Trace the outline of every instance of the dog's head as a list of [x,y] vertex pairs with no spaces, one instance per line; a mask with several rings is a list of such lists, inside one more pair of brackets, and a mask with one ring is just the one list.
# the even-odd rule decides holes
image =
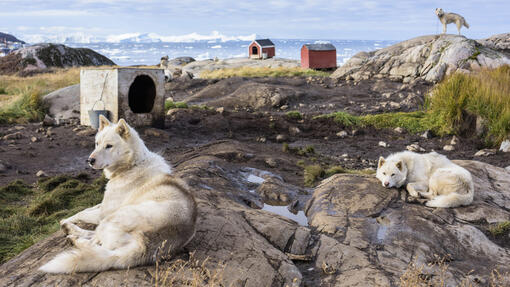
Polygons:
[[383,186],[387,188],[396,187],[398,188],[402,186],[406,180],[407,174],[407,168],[404,162],[400,160],[392,160],[394,159],[387,160],[380,156],[376,176],[381,182]]
[[440,16],[444,14],[444,12],[442,8],[436,8],[435,10],[435,14],[438,16]]
[[87,161],[92,168],[97,169],[103,169],[116,166],[125,162],[132,157],[133,151],[131,138],[135,132],[125,121],[124,119],[120,119],[117,124],[112,123],[104,116],[100,115],[99,119],[100,123],[98,131],[95,138],[95,148],[89,157]]

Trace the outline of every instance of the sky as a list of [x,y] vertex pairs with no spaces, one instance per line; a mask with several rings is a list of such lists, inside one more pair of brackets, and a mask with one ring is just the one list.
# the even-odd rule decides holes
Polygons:
[[[403,40],[422,35],[440,33],[442,27],[433,11],[439,6],[448,12],[455,12],[464,16],[470,26],[470,30],[463,28],[462,33],[471,39],[485,38],[495,34],[510,32],[510,1],[475,1],[471,0],[453,1],[413,1],[405,0],[383,1],[325,0],[274,0],[270,1],[254,0],[212,0],[200,1],[196,0],[164,1],[140,0],[81,0],[77,1],[65,0],[0,0],[0,31],[10,33],[21,38],[37,39],[36,35],[92,35],[103,38],[130,33],[154,33],[165,36],[176,36],[194,33],[209,35],[215,31],[223,35],[234,36],[255,34],[259,37],[286,39],[336,39]],[[456,33],[455,24],[449,24],[448,32]]]

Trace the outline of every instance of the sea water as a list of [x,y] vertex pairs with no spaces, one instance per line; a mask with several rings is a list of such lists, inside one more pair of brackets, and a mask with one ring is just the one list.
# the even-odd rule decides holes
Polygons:
[[[211,40],[209,41],[179,42],[161,42],[151,43],[129,42],[119,42],[115,43],[107,42],[79,43],[72,43],[66,42],[65,44],[72,47],[80,47],[89,48],[104,55],[112,60],[117,64],[122,66],[139,65],[155,65],[159,63],[161,57],[168,55],[171,58],[183,56],[189,56],[199,60],[219,58],[220,59],[240,57],[248,57],[248,47],[252,41],[233,40],[229,41]],[[300,58],[300,49],[304,44],[320,42],[327,42],[332,44],[336,47],[337,61],[338,66],[342,65],[352,56],[361,51],[371,51],[383,48],[396,43],[396,41],[384,40],[315,40],[279,39],[271,39],[275,45],[276,49],[276,57],[299,60]]]

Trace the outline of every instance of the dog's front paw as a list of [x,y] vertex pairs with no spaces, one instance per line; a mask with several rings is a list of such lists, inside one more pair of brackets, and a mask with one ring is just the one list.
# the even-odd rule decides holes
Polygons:
[[71,230],[70,232],[70,228],[69,226],[71,223],[64,221],[66,222],[61,221],[60,224],[62,230],[66,235],[70,234]]

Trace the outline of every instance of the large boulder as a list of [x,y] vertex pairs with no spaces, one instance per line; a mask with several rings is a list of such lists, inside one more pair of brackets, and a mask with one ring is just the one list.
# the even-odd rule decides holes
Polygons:
[[4,57],[0,57],[0,74],[11,74],[19,72],[36,71],[51,68],[64,68],[84,66],[101,66],[105,65],[110,66],[116,64],[106,57],[88,48],[73,48],[60,44],[55,44],[45,43],[43,44],[38,44],[17,50]]
[[[504,238],[496,238],[489,231],[489,227],[510,220],[510,178],[508,172],[501,168],[474,161],[456,161],[472,173],[475,185],[475,199],[471,206],[447,209],[426,207],[422,204],[407,202],[408,197],[406,192],[402,190],[383,188],[379,181],[373,177],[358,175],[336,175],[325,180],[316,188],[306,210],[310,225],[338,241],[338,248],[342,251],[345,246],[354,247],[371,260],[366,268],[378,270],[388,280],[396,285],[405,270],[413,264],[425,267],[421,272],[427,277],[431,278],[443,276],[447,286],[458,286],[462,280],[479,280],[487,283],[494,268],[502,274],[510,271],[510,246],[507,233]],[[449,266],[446,270],[435,263],[447,262]],[[341,276],[333,274],[331,279],[339,282]],[[371,272],[366,272],[361,276],[368,276]]]
[[488,38],[480,40],[478,40],[479,43],[485,46],[498,51],[504,53],[509,57],[510,57],[510,33],[502,33],[504,34],[500,34],[494,35]]
[[354,56],[332,74],[331,78],[358,80],[383,77],[401,81],[412,81],[418,79],[422,79],[433,83],[438,82],[448,75],[457,71],[462,71],[466,72],[479,69],[483,67],[493,68],[510,63],[510,59],[503,53],[493,49],[489,46],[485,46],[474,40],[461,36],[449,35],[433,35],[417,37],[376,51],[359,53]]
[[55,91],[48,94],[43,97],[44,103],[48,106],[49,110],[49,114],[55,119],[59,120],[64,119],[79,118],[80,114],[80,84],[69,86]]

